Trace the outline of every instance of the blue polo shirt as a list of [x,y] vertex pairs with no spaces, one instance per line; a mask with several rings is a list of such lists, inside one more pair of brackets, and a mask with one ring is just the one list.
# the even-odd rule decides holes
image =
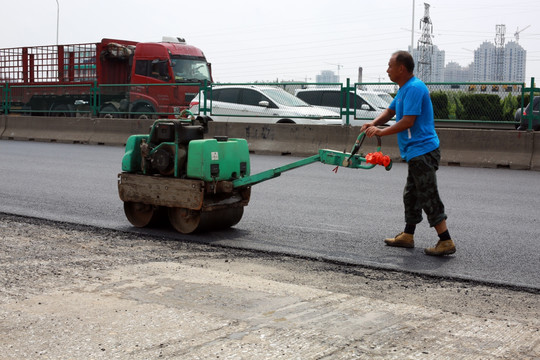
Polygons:
[[416,77],[412,77],[408,82],[399,89],[397,94],[389,107],[396,112],[396,121],[400,121],[405,115],[415,115],[416,119],[412,127],[397,134],[401,157],[406,161],[418,156],[431,152],[439,147],[439,139],[435,131],[434,124],[434,116],[432,103],[430,98],[429,91],[424,83]]

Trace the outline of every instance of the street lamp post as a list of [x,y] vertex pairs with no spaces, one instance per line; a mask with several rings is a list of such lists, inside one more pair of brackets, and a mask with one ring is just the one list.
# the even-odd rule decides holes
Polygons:
[[415,15],[415,0],[413,0],[412,3],[412,17],[411,36],[411,51],[410,49],[411,54],[413,53],[414,45],[414,29],[415,23],[414,19]]
[[59,2],[60,1],[56,0],[57,6],[57,21],[56,38],[56,44],[58,47],[59,41],[58,42],[59,31]]

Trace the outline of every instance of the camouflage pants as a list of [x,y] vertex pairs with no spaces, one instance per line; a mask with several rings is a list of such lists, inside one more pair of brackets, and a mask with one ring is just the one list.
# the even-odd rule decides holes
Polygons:
[[431,228],[447,218],[444,210],[444,206],[439,195],[436,176],[436,171],[438,170],[440,158],[440,150],[437,149],[429,153],[413,158],[408,161],[408,173],[407,182],[404,189],[403,198],[405,209],[405,220],[407,224],[419,224],[422,220],[422,209],[426,214]]

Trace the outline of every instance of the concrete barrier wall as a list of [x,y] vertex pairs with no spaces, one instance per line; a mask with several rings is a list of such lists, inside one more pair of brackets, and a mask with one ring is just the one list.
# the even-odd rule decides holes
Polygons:
[[533,170],[540,171],[540,132],[535,132],[533,136],[533,152],[531,160],[531,168],[529,169]]
[[0,115],[0,138],[2,138],[2,135],[5,129],[6,119],[7,121],[7,116],[3,115]]
[[[444,165],[485,167],[492,168],[530,169],[540,170],[540,134],[536,133],[508,130],[443,129],[436,129],[440,139],[442,156],[441,161]],[[257,153],[274,153],[289,154],[297,156],[305,156],[317,153],[318,149],[325,148],[350,151],[359,133],[359,128],[355,127],[284,125],[265,124],[267,125],[213,123],[209,135],[226,135],[230,137],[240,137],[248,140],[250,151]],[[394,161],[401,161],[396,136],[382,137],[382,149],[383,153],[390,155]],[[362,148],[364,152],[372,152],[376,147],[376,140],[367,138]]]
[[154,121],[153,120],[127,119],[94,119],[94,124],[93,131],[90,135],[89,140],[89,144],[120,145],[125,145],[127,140],[130,135],[139,134],[148,134],[150,128]]
[[455,165],[488,167],[492,168],[503,167],[514,169],[530,169],[534,145],[534,134],[530,132],[507,130],[482,130],[460,129],[441,129],[437,130],[441,144],[441,161],[446,164]]
[[[540,170],[540,133],[503,130],[446,129],[438,128],[437,131],[440,138],[443,164],[465,166]],[[211,122],[207,137],[218,135],[225,135],[232,138],[246,138],[251,152],[262,154],[289,154],[295,156],[307,156],[315,154],[322,148],[344,151],[350,151],[359,133],[359,127],[321,126],[278,124],[256,124]],[[0,116],[0,139],[46,141],[114,145],[124,145],[129,136],[135,134],[147,134],[153,120],[147,120],[33,117],[16,116]],[[382,151],[391,156],[394,161],[400,161],[396,136],[382,137]],[[376,139],[366,139],[362,148],[362,153],[373,152],[376,148]]]
[[[0,132],[0,138],[4,139],[72,143],[94,144],[117,145],[125,145],[127,138],[133,134],[141,134],[148,133],[149,129],[153,122],[152,120],[105,119],[92,118],[82,117],[78,118],[70,117],[57,117],[15,116],[5,116],[0,119],[4,120],[3,132]],[[2,120],[0,120],[0,131],[2,129]]]
[[8,116],[7,117],[5,129],[2,135],[2,139],[43,141],[79,143],[88,143],[89,138],[94,126],[94,120],[90,118],[56,117],[9,116]]

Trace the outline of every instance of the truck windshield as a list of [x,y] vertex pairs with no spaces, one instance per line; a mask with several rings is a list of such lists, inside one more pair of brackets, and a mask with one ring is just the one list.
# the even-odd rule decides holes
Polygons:
[[178,57],[172,56],[171,60],[174,74],[175,78],[175,82],[180,83],[203,82],[204,80],[211,81],[210,76],[208,65],[205,59],[197,58],[190,58]]

